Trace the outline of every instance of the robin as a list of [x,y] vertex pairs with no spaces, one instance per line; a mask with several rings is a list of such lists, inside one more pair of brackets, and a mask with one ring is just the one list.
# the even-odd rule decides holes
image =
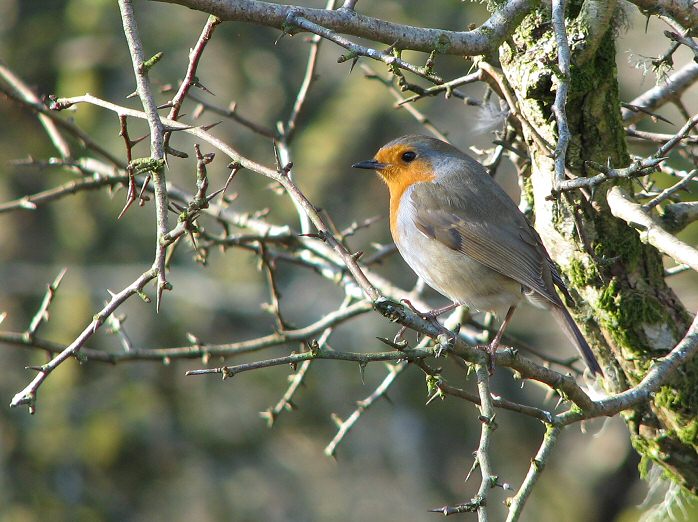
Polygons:
[[451,305],[425,314],[432,318],[459,305],[505,317],[488,349],[492,360],[504,332],[523,296],[534,305],[549,310],[579,351],[591,372],[601,375],[601,369],[589,346],[555,290],[555,285],[568,297],[568,292],[539,236],[513,201],[491,177],[479,162],[447,143],[428,136],[408,135],[396,139],[383,146],[372,159],[354,164],[354,168],[375,170],[387,185],[390,193],[390,227],[393,239],[404,260],[427,284],[452,301]]

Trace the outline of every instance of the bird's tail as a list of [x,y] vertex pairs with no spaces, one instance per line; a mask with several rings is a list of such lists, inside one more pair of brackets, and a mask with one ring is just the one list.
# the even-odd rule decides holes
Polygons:
[[588,368],[594,374],[603,375],[601,368],[590,347],[568,311],[561,303],[559,306],[552,306],[551,310],[556,320],[569,338],[574,344],[583,358]]

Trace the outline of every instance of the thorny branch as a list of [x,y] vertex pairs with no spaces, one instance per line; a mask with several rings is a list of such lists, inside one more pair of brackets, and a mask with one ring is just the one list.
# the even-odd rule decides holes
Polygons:
[[284,31],[288,30],[288,18],[291,13],[329,31],[356,36],[383,43],[401,49],[428,52],[435,50],[442,54],[467,55],[471,56],[485,54],[497,49],[503,40],[516,28],[523,17],[534,8],[535,2],[528,0],[509,0],[493,13],[491,17],[477,29],[471,31],[459,32],[428,28],[421,28],[399,24],[362,15],[351,9],[341,9],[333,11],[249,0],[239,0],[232,2],[221,0],[155,0],[170,3],[174,3],[213,14],[226,21],[238,21],[276,28]]
[[131,0],[118,0],[125,34],[132,60],[138,94],[141,100],[150,130],[151,158],[153,165],[149,170],[152,174],[153,183],[155,187],[155,198],[157,233],[154,266],[157,280],[156,311],[160,309],[162,294],[164,290],[168,290],[172,287],[167,281],[165,264],[166,250],[163,240],[168,231],[168,200],[166,187],[165,166],[165,149],[164,126],[158,113],[148,76],[148,70],[156,61],[153,56],[150,61],[146,62],[140,40],[137,33],[137,28]]
[[[658,360],[639,385],[626,391],[594,401],[574,379],[520,357],[513,348],[499,351],[495,364],[512,369],[520,378],[541,381],[574,404],[559,414],[494,396],[490,391],[484,354],[472,346],[478,341],[462,331],[451,347],[441,339],[442,329],[385,296],[405,295],[362,266],[292,179],[289,145],[314,75],[320,41],[326,38],[350,50],[344,61],[364,55],[386,63],[399,79],[405,69],[437,85],[427,88],[404,85],[417,94],[405,99],[393,88],[397,101],[422,123],[429,122],[408,103],[440,92],[465,98],[454,88],[486,77],[508,103],[513,114],[542,151],[551,154],[551,147],[519,112],[516,99],[502,74],[485,61],[478,72],[446,83],[429,66],[419,67],[400,59],[399,50],[412,49],[444,54],[482,54],[495,49],[534,5],[534,1],[510,0],[476,31],[456,32],[401,26],[355,13],[356,1],[346,1],[338,11],[331,1],[324,10],[249,1],[208,0],[205,7],[221,18],[274,26],[289,34],[302,28],[313,33],[306,73],[288,119],[274,131],[236,115],[234,105],[226,111],[200,100],[205,109],[226,115],[264,136],[277,138],[277,168],[266,167],[249,160],[204,129],[176,122],[185,97],[198,101],[188,90],[199,83],[194,75],[203,49],[220,19],[212,15],[192,51],[185,78],[171,101],[168,119],[159,116],[147,75],[158,55],[146,61],[138,38],[130,0],[118,1],[144,112],[134,111],[88,95],[55,100],[53,107],[60,110],[78,103],[90,103],[118,113],[127,145],[127,164],[109,154],[74,125],[49,112],[22,82],[0,64],[0,76],[10,88],[0,91],[35,111],[62,158],[54,163],[84,174],[91,170],[84,160],[72,160],[69,148],[59,129],[71,133],[123,171],[110,170],[102,163],[94,175],[0,205],[0,212],[33,208],[72,193],[133,182],[155,194],[158,236],[154,265],[108,301],[78,337],[67,347],[37,337],[63,273],[55,280],[26,332],[0,332],[0,341],[43,350],[55,355],[47,364],[34,368],[38,373],[32,382],[13,398],[11,406],[27,404],[33,413],[39,386],[57,366],[72,356],[106,362],[200,358],[206,363],[212,355],[229,356],[297,342],[306,347],[304,352],[242,364],[190,371],[190,375],[217,373],[227,377],[246,371],[281,365],[300,365],[280,402],[262,414],[272,424],[281,412],[293,407],[293,396],[315,358],[357,362],[361,369],[370,362],[388,361],[388,375],[345,421],[337,420],[338,432],[324,452],[334,456],[338,445],[370,406],[380,399],[411,362],[415,362],[431,376],[439,394],[457,397],[481,405],[481,437],[476,459],[483,475],[476,499],[443,512],[477,511],[480,520],[487,520],[487,492],[498,483],[489,459],[496,407],[534,416],[548,428],[539,450],[519,491],[509,502],[509,520],[517,521],[563,427],[584,419],[615,414],[649,399],[679,365],[689,360],[698,349],[698,319],[694,321],[686,335],[665,358]],[[122,325],[114,313],[125,300],[136,294],[147,300],[142,288],[157,277],[157,309],[164,289],[170,289],[165,276],[165,248],[186,234],[199,213],[249,228],[252,232],[216,238],[202,231],[198,237],[215,244],[237,245],[259,255],[268,271],[279,331],[269,336],[227,345],[207,345],[194,338],[190,346],[158,349],[137,348],[122,338],[124,350],[111,354],[84,346],[105,320],[120,334]],[[268,177],[282,185],[298,209],[303,234],[310,234],[310,221],[318,231],[313,237],[298,238],[288,227],[277,227],[238,215],[213,203],[206,195],[205,172],[196,195],[189,195],[165,183],[164,161],[172,131],[187,132],[221,150],[237,165]],[[559,83],[554,106],[558,129],[555,192],[595,186],[607,179],[637,177],[657,167],[671,149],[696,137],[689,134],[698,121],[696,114],[674,135],[666,136],[657,152],[623,170],[591,164],[601,175],[565,180],[565,157],[569,134],[565,113],[570,61],[564,18],[565,1],[553,0],[553,20],[558,48]],[[305,328],[289,330],[280,315],[274,273],[276,260],[297,263],[339,283],[347,294],[341,308]],[[427,335],[416,347],[396,346],[394,351],[366,353],[334,351],[327,343],[334,327],[374,308],[391,320]],[[609,190],[608,201],[615,215],[639,229],[644,238],[678,261],[698,271],[698,251],[661,229],[648,212],[692,181],[695,170],[641,207],[618,186]],[[693,64],[672,75],[666,85],[651,90],[628,106],[634,110],[624,116],[631,123],[664,103],[676,100],[698,75]],[[132,175],[131,143],[125,124],[127,116],[149,121],[152,165],[145,170],[153,177],[154,187],[148,187],[147,177]],[[430,373],[424,361],[444,351],[462,366],[476,365],[478,395],[450,385],[441,375]],[[639,7],[661,11],[690,28],[698,23],[696,6],[681,1],[635,2]],[[170,230],[166,221],[169,198],[191,205],[191,215]],[[391,45],[385,52],[354,44],[339,33],[365,37]],[[204,0],[170,0],[175,3],[203,9]],[[696,220],[695,204],[682,211]],[[665,206],[662,220],[669,214],[679,203]],[[197,147],[198,162],[205,160]]]
[[558,140],[554,154],[555,162],[555,178],[554,187],[558,187],[565,178],[565,166],[567,149],[570,138],[570,133],[566,113],[566,107],[570,78],[570,52],[565,23],[565,0],[552,0],[552,16],[558,52],[558,65],[560,72],[557,78],[558,84],[553,109],[557,122]]

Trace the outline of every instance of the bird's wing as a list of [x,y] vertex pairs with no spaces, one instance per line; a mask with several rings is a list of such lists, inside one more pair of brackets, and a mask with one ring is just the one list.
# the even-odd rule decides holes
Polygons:
[[537,234],[508,196],[502,192],[489,193],[491,199],[485,200],[484,194],[478,194],[474,186],[459,187],[458,196],[440,183],[415,183],[409,195],[413,209],[412,215],[416,226],[422,233],[500,273],[517,281],[557,305],[559,301],[552,283],[552,273],[549,258]]

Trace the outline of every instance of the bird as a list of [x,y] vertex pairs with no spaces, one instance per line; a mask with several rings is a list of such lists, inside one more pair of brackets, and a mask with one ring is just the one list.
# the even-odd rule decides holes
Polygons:
[[427,314],[430,318],[461,305],[477,310],[491,312],[504,319],[494,338],[487,348],[490,355],[490,374],[494,371],[493,361],[497,348],[517,306],[524,298],[535,306],[548,310],[578,350],[592,374],[603,375],[601,368],[587,342],[557,293],[556,287],[569,299],[569,293],[539,235],[515,203],[488,173],[482,164],[450,144],[432,137],[420,135],[406,135],[393,140],[381,147],[372,159],[352,164],[353,168],[374,170],[387,185],[390,195],[390,229],[395,245],[406,263],[431,287],[450,300],[452,304]]

